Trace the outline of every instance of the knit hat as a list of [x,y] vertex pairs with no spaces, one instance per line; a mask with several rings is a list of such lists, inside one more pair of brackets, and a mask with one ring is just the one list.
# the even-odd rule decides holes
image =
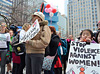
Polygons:
[[41,12],[35,12],[33,15],[33,17],[36,16],[40,17],[42,20],[42,22],[45,18],[45,15]]

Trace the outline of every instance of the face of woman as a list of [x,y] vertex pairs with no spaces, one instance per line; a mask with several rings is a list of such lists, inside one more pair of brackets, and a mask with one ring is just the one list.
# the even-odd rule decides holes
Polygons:
[[42,19],[40,17],[36,16],[34,16],[32,20],[32,23],[34,23],[37,18],[39,23],[40,21],[41,23]]
[[6,29],[6,24],[4,23],[1,24],[1,29],[4,29],[2,30]]
[[11,29],[9,32],[10,36],[13,36],[13,31]]
[[98,35],[98,43],[100,43],[100,32]]
[[91,39],[91,35],[89,31],[84,31],[82,34],[82,38],[86,38],[84,39],[89,38]]

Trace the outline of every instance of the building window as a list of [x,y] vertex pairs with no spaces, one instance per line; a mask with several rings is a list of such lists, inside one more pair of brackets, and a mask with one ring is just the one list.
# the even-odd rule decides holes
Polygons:
[[96,2],[95,5],[96,7]]
[[93,2],[93,0],[90,1]]
[[97,13],[97,11],[94,12]]
[[94,23],[95,23],[94,19],[93,22]]
[[92,10],[92,13],[94,13],[94,10]]
[[96,0],[94,0],[94,3],[96,3]]
[[85,4],[85,2],[82,3]]
[[93,4],[92,5],[91,3],[92,7],[94,7]]
[[92,9],[93,10],[94,10],[93,6]]
[[88,9],[87,12],[88,14]]
[[97,20],[97,15],[96,18]]
[[97,14],[94,15],[97,16]]
[[94,22],[94,18],[93,16],[93,20]]

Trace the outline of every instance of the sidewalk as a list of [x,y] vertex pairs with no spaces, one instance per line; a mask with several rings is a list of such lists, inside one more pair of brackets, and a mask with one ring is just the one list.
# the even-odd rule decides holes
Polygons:
[[[26,66],[23,71],[23,74],[26,74]],[[7,73],[7,64],[6,66],[6,70],[5,70]],[[62,74],[64,74],[63,68],[62,70]],[[44,74],[43,70],[41,73],[42,74]],[[13,74],[11,73],[9,72],[9,74]],[[0,70],[1,72],[1,67]],[[5,74],[6,74],[6,73],[5,72]]]

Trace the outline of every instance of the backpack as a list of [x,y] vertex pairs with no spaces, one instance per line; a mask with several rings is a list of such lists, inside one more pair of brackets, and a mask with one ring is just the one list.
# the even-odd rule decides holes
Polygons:
[[66,55],[67,53],[67,43],[66,39],[61,39],[61,46],[63,51],[63,55]]
[[[14,41],[13,45],[12,45],[13,49],[16,55],[16,56],[19,56],[25,53],[25,43],[20,43],[20,44],[17,44],[17,43],[19,43],[19,35],[17,35],[15,36],[15,40],[11,40]],[[13,39],[14,39],[14,38]],[[16,44],[17,44],[17,45]]]

